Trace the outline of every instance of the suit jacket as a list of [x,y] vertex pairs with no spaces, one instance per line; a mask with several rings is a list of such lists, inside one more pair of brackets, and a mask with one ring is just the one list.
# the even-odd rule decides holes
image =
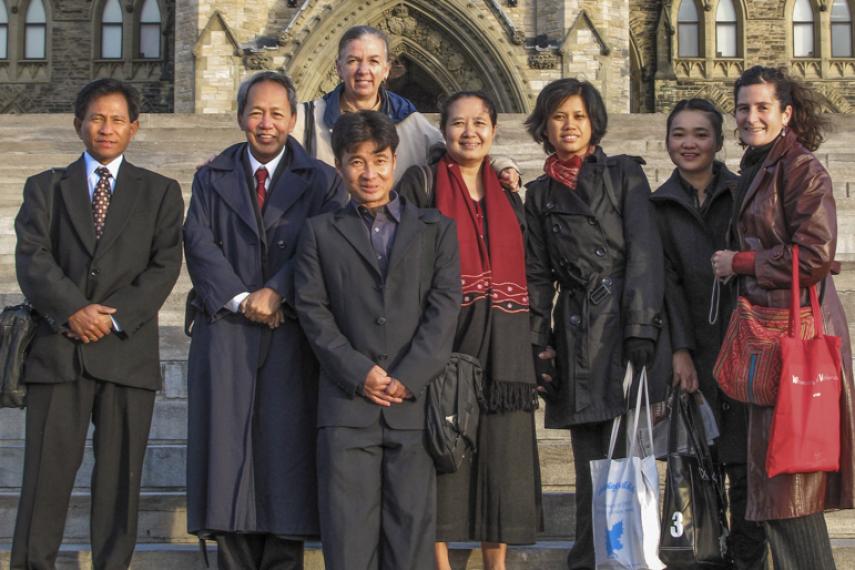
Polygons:
[[[36,384],[75,381],[83,371],[95,378],[123,385],[154,390],[161,386],[157,314],[178,278],[182,260],[181,237],[183,201],[178,182],[123,161],[119,170],[102,237],[96,241],[83,157],[67,168],[53,185],[51,170],[28,178],[24,190],[24,201],[15,221],[17,278],[22,292],[42,317],[26,361],[25,380]],[[63,337],[69,316],[92,302],[116,308],[115,318],[122,330],[109,334],[97,342],[86,344]]]
[[[421,210],[402,199],[403,206],[385,278],[379,269],[366,227],[355,208],[350,207],[310,220],[302,234],[299,247],[296,282],[296,308],[306,334],[321,364],[318,416],[318,426],[365,427],[377,421],[381,414],[391,428],[421,430],[424,426],[425,391],[430,380],[442,371],[450,355],[461,298],[459,255],[454,223],[433,210]],[[403,383],[416,398],[387,408],[375,405],[359,395],[358,391],[370,369],[376,364]]]

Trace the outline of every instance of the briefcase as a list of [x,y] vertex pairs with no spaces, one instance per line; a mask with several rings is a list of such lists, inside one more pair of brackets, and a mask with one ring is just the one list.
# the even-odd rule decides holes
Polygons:
[[31,306],[26,303],[5,307],[0,314],[0,376],[0,407],[12,407],[23,408],[26,404],[26,387],[23,382],[23,371],[25,359],[36,329],[36,315]]

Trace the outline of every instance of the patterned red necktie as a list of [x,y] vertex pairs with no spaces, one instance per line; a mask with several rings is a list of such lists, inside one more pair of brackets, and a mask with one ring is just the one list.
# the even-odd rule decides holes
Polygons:
[[100,239],[103,233],[107,214],[111,199],[110,184],[111,172],[105,167],[99,167],[94,171],[99,175],[99,179],[95,187],[92,198],[92,212],[96,239]]
[[259,210],[263,210],[267,192],[266,193],[265,183],[268,176],[268,172],[264,167],[260,167],[255,172],[255,178],[257,183],[256,188],[256,196]]

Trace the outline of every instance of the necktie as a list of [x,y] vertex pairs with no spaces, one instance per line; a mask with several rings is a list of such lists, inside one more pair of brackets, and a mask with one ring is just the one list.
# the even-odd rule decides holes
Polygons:
[[268,172],[264,167],[260,167],[255,172],[255,178],[257,183],[256,188],[256,196],[259,210],[263,210],[266,197],[266,192],[265,183],[268,176]]
[[111,200],[110,183],[111,173],[106,167],[99,167],[94,171],[99,175],[99,179],[95,187],[92,198],[92,212],[96,239],[100,239],[103,233],[107,212]]

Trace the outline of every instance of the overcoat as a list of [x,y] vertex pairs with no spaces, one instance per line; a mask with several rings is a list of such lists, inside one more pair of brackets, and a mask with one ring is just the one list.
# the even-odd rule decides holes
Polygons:
[[[340,208],[347,198],[339,177],[332,168],[307,156],[298,142],[288,138],[288,165],[273,182],[261,219],[264,231],[260,233],[257,213],[244,165],[245,143],[233,145],[196,173],[184,231],[187,265],[194,286],[196,310],[188,364],[189,412],[187,476],[189,532],[205,536],[217,531],[270,533],[296,537],[318,535],[315,470],[315,421],[318,365],[293,312],[295,253],[300,230],[309,216]],[[224,308],[236,294],[270,286],[282,296],[287,318],[274,332]]]
[[579,424],[604,421],[622,414],[626,409],[622,386],[625,369],[624,341],[632,337],[656,340],[656,356],[649,372],[652,401],[662,401],[671,373],[671,352],[663,310],[664,284],[663,254],[649,197],[650,189],[639,159],[622,155],[608,158],[599,148],[583,162],[575,191],[544,175],[527,185],[526,201],[527,237],[527,273],[531,315],[532,345],[553,345],[557,352],[557,396],[548,398],[546,408],[546,428],[565,428]]
[[[775,142],[747,190],[738,210],[735,228],[739,249],[755,251],[755,276],[740,276],[737,291],[755,305],[788,308],[790,296],[792,243],[800,245],[800,278],[802,287],[814,284],[822,291],[822,310],[827,334],[840,336],[842,340],[843,394],[841,401],[841,452],[839,472],[780,475],[770,479],[766,476],[765,460],[774,408],[751,406],[749,415],[747,520],[766,520],[799,517],[833,508],[855,508],[855,457],[852,446],[855,441],[855,416],[853,408],[852,354],[845,314],[831,276],[837,241],[837,222],[832,182],[828,173],[817,158],[798,142],[796,135],[790,130]],[[802,305],[807,303],[806,291],[803,291]]]
[[[721,434],[718,440],[718,459],[724,463],[745,463],[748,407],[732,400],[720,391],[712,373],[734,304],[733,283],[721,284],[717,312],[712,299],[714,276],[710,260],[715,251],[726,249],[728,242],[728,232],[733,213],[734,196],[739,178],[722,163],[715,162],[715,186],[709,190],[706,200],[699,211],[684,187],[679,172],[675,169],[670,178],[651,195],[665,256],[666,278],[665,304],[669,325],[670,339],[673,351],[684,349],[690,351],[699,379],[700,389],[716,416]],[[715,313],[713,323],[709,323],[711,307]]]

